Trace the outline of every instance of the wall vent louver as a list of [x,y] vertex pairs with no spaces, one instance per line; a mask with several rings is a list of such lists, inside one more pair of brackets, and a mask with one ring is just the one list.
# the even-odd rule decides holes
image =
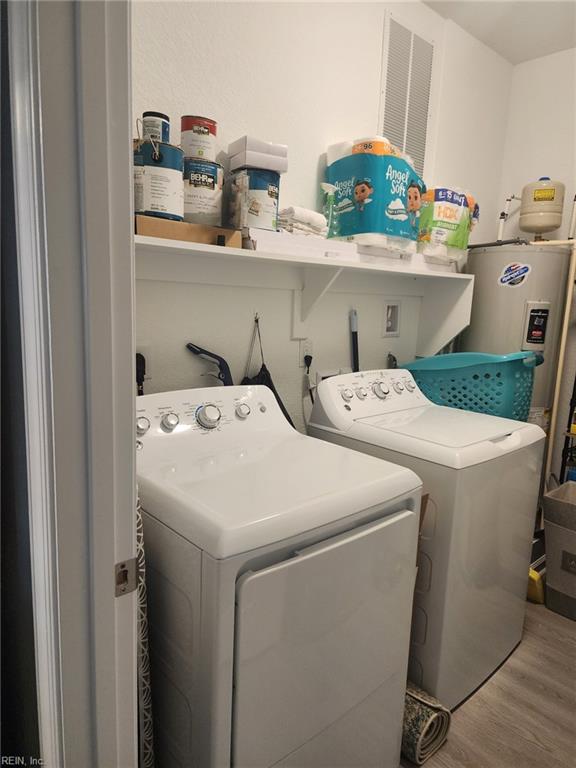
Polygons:
[[410,155],[419,174],[423,175],[426,150],[433,65],[434,45],[390,17],[385,42],[386,63],[383,69],[383,82],[384,103],[382,132],[391,141]]

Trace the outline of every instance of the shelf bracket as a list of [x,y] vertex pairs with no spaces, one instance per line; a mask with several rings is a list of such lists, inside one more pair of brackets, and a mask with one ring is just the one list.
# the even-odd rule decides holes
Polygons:
[[308,337],[306,326],[306,321],[315,307],[343,270],[343,267],[323,266],[317,267],[306,265],[303,269],[303,289],[293,291],[292,332],[292,339],[303,339]]

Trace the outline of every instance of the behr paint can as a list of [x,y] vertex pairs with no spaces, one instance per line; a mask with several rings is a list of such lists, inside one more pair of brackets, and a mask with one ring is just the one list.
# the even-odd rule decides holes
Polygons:
[[280,176],[278,172],[262,169],[245,168],[235,170],[228,175],[226,180],[225,191],[227,202],[227,225],[235,229],[254,228],[273,230],[277,230],[278,205]]
[[170,143],[170,120],[168,115],[153,111],[145,111],[142,117],[142,137],[143,141],[149,140],[157,142]]
[[181,149],[170,144],[153,142],[142,142],[134,151],[134,207],[136,213],[179,221],[183,221],[183,185],[182,181],[183,165],[183,153]]
[[214,120],[200,116],[185,115],[181,117],[181,144],[185,157],[197,158],[214,162],[216,158],[216,142],[217,124]]
[[223,167],[216,163],[198,159],[186,157],[184,161],[184,220],[188,222],[213,226],[221,226],[222,222],[223,176]]

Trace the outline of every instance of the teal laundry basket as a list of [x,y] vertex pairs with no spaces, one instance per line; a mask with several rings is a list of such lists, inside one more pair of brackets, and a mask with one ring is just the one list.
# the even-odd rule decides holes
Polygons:
[[495,355],[480,353],[455,353],[419,359],[404,366],[413,376],[421,390],[432,402],[441,405],[524,421],[528,418],[533,387],[534,368],[545,360],[541,353],[519,352],[506,355]]

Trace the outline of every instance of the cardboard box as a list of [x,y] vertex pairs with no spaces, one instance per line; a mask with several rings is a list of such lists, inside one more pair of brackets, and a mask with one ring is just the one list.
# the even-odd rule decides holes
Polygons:
[[288,170],[288,163],[287,158],[255,151],[247,150],[236,154],[229,159],[229,170],[233,171],[239,168],[245,167],[275,171],[281,174]]
[[287,145],[279,144],[262,140],[257,138],[246,135],[231,143],[228,148],[229,157],[243,152],[252,151],[287,158],[288,149]]
[[230,247],[242,248],[242,239],[240,231],[184,222],[179,222],[152,216],[135,215],[135,233],[139,235],[213,245],[218,245],[218,236],[223,236],[225,245]]

